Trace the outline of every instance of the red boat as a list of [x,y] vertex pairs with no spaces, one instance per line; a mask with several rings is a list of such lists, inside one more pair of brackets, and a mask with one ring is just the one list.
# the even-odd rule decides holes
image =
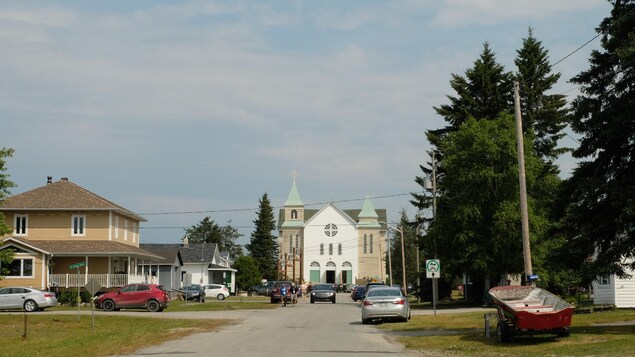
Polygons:
[[497,339],[501,342],[505,342],[515,335],[544,334],[555,334],[562,337],[568,337],[574,306],[555,295],[543,289],[531,286],[499,286],[490,289],[489,293],[498,309]]

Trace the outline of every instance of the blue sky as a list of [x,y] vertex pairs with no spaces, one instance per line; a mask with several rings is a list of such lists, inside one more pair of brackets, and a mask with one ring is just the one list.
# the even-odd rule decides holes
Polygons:
[[[480,54],[486,41],[508,71],[515,70],[513,60],[530,26],[555,63],[595,36],[595,28],[611,9],[605,0],[514,0],[424,0],[418,1],[32,1],[26,2],[0,1],[0,111],[3,147],[15,148],[15,156],[7,162],[9,177],[19,186],[11,192],[16,194],[44,185],[47,177],[64,178],[148,218],[141,231],[142,242],[179,242],[184,229],[209,216],[222,226],[229,221],[245,235],[240,243],[248,243],[259,198],[266,192],[276,208],[287,199],[295,169],[299,192],[307,208],[320,208],[319,203],[334,201],[340,208],[361,208],[363,198],[370,195],[376,208],[387,208],[391,222],[397,220],[402,209],[414,216],[408,193],[421,189],[413,181],[429,160],[424,132],[445,125],[432,108],[448,102],[450,73],[463,74]],[[574,98],[578,91],[567,80],[588,67],[589,52],[600,47],[598,38],[553,68],[563,75],[554,91]],[[574,163],[567,156],[560,161],[565,178]],[[574,146],[576,141],[565,137],[561,145]]]

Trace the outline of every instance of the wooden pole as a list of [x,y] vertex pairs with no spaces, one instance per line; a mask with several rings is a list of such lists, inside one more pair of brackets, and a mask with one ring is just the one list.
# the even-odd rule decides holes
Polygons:
[[521,219],[523,243],[523,251],[525,275],[525,285],[532,285],[529,277],[533,275],[532,268],[529,233],[528,218],[527,196],[526,189],[526,180],[524,160],[524,150],[521,112],[519,94],[519,84],[516,80],[514,83],[514,101],[515,107],[516,129],[518,161],[520,196]]

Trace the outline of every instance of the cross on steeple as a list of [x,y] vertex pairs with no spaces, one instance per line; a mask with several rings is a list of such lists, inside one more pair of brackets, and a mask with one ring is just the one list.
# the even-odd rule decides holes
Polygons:
[[295,184],[296,177],[299,175],[295,170],[293,170],[290,175],[293,177],[293,183]]

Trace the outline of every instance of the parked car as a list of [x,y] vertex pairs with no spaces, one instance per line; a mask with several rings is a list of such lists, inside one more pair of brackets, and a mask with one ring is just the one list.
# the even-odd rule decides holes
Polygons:
[[191,284],[193,285],[186,286],[179,290],[183,294],[185,301],[189,300],[201,302],[205,302],[206,295],[205,290],[202,285],[198,284]]
[[363,300],[365,296],[365,287],[363,286],[358,286],[354,288],[351,294],[351,299],[352,297],[353,301]]
[[410,310],[410,306],[408,300],[399,287],[383,286],[375,286],[367,292],[366,296],[363,301],[361,309],[362,319],[362,323],[367,324],[376,319],[383,320],[396,320],[406,322],[410,319],[411,315]]
[[329,301],[335,304],[336,302],[336,292],[331,284],[318,284],[314,285],[310,295],[310,303],[314,303],[316,301]]
[[282,286],[286,286],[287,291],[287,295],[286,300],[290,300],[289,290],[291,286],[291,282],[289,281],[276,281],[273,286],[272,289],[271,293],[270,298],[271,303],[277,303],[281,301],[281,298],[280,289]]
[[28,312],[43,310],[48,307],[57,306],[57,301],[55,293],[24,287],[5,287],[0,289],[0,310],[23,309]]
[[214,296],[219,300],[223,300],[229,296],[229,292],[226,286],[221,284],[206,284],[208,285],[203,285],[204,291],[206,297],[214,297]]
[[355,284],[348,284],[346,287],[346,292],[348,293],[352,293],[352,291],[358,286]]
[[249,296],[270,296],[273,287],[276,282],[277,281],[268,281],[266,282],[265,282],[260,285],[251,286],[248,291]]
[[96,297],[95,302],[95,307],[108,311],[118,310],[122,308],[144,308],[151,312],[159,312],[168,307],[170,300],[167,293],[163,290],[162,286],[154,284],[130,284],[113,291],[104,293]]

